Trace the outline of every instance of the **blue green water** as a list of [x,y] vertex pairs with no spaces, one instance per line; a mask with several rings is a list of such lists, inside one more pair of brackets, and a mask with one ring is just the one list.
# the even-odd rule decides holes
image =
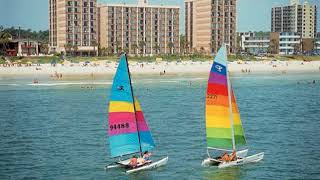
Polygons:
[[[110,91],[112,76],[92,81],[88,79],[80,80],[57,81],[49,80],[44,78],[39,80],[43,85],[34,86],[29,84],[33,78],[0,78],[0,179],[175,179],[320,179],[320,109],[320,74],[290,74],[288,75],[234,75],[232,80],[249,148],[249,154],[265,152],[264,160],[258,163],[238,167],[219,170],[215,168],[204,168],[200,166],[201,162],[206,156],[205,128],[204,115],[204,99],[206,88],[206,75],[173,76],[168,77],[148,76],[133,76],[134,82],[134,92],[138,96],[156,143],[157,147],[153,153],[155,159],[169,155],[169,161],[167,165],[158,169],[125,176],[122,170],[113,170],[105,171],[104,166],[110,163],[107,136],[107,104]],[[312,80],[316,80],[316,84],[308,84]]]

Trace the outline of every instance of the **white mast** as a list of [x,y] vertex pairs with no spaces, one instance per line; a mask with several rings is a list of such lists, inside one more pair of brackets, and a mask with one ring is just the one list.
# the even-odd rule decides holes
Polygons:
[[234,129],[233,125],[234,123],[234,119],[232,109],[232,98],[231,89],[230,85],[231,87],[229,76],[228,67],[227,69],[228,63],[228,62],[227,60],[226,69],[227,82],[228,92],[229,107],[230,121],[232,133],[232,142],[233,150],[235,150],[236,149],[235,144],[234,133]]

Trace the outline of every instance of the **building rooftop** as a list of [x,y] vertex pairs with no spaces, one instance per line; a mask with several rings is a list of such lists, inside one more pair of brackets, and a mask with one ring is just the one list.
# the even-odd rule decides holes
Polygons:
[[104,3],[100,3],[96,6],[101,7],[111,7],[109,6],[118,7],[139,7],[137,8],[141,7],[154,8],[167,8],[180,9],[180,7],[178,6],[174,6],[158,5],[147,5],[131,4],[125,4],[127,3],[119,4],[112,4]]

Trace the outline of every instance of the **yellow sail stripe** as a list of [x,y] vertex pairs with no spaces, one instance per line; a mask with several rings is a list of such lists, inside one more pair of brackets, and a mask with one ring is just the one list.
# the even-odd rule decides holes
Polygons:
[[[222,116],[212,115],[214,116],[207,115],[206,127],[223,128],[230,128],[231,126],[230,120],[230,116]],[[234,113],[233,115],[234,125],[241,125],[240,115],[238,113]]]
[[140,104],[137,98],[135,98],[135,107],[136,111],[142,111],[141,108]]
[[120,101],[110,101],[109,106],[109,112],[134,112],[134,108],[132,103]]

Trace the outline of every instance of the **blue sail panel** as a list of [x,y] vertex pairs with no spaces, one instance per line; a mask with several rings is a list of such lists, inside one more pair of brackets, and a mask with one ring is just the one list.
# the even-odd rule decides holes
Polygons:
[[124,134],[112,136],[109,137],[109,141],[111,149],[111,157],[116,157],[129,154],[135,153],[140,151],[139,141],[137,137],[138,137],[138,133],[131,133],[129,134]]
[[109,145],[110,145],[111,157],[121,156],[138,152],[140,152],[140,147],[139,140],[138,131],[134,108],[132,90],[130,80],[126,55],[122,55],[120,58],[119,64],[114,78],[109,105],[108,127]]

